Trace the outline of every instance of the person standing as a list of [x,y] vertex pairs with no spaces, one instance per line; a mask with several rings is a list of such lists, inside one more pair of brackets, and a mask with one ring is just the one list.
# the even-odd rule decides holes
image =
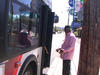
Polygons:
[[71,32],[71,30],[70,26],[65,26],[64,30],[65,32],[65,39],[61,47],[61,48],[56,49],[56,51],[60,53],[60,55],[63,60],[63,68],[62,75],[70,75],[70,70],[71,62],[74,52],[76,39],[75,35]]

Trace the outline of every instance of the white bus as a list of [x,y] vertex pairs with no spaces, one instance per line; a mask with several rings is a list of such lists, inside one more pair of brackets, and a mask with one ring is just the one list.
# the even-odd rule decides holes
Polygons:
[[50,63],[51,45],[53,29],[54,15],[54,14],[49,6],[44,1],[40,0],[0,0],[0,75],[40,75],[42,74],[42,70],[44,67],[48,67],[50,64]]

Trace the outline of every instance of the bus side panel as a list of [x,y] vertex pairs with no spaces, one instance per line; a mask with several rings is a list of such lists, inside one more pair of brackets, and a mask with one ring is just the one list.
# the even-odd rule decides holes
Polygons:
[[22,57],[22,55],[15,57],[9,60],[5,65],[5,75],[17,75],[18,69],[21,65],[21,63],[18,65],[17,63],[21,61]]
[[[35,56],[37,61],[36,64],[37,62],[37,75],[40,75],[41,61],[42,51],[42,47],[38,47],[40,48],[37,48],[33,50],[23,54],[23,55],[18,56],[8,60],[9,61],[5,63],[5,75],[18,75],[20,71],[22,66],[28,57],[31,55]],[[3,71],[2,73],[4,73],[4,70],[3,72],[4,67],[1,71]],[[35,62],[35,61],[34,60],[34,62]],[[29,62],[28,61],[28,63],[29,63]],[[26,62],[26,64],[27,64],[27,63]],[[0,69],[1,69],[1,68],[0,67]],[[3,74],[0,74],[1,75]]]
[[42,51],[42,47],[39,47],[33,50],[23,54],[21,61],[21,65],[18,70],[17,73],[17,75],[18,75],[20,71],[22,66],[27,58],[31,55],[35,56],[37,60],[36,64],[37,62],[37,75],[40,75],[41,62]]
[[0,67],[0,75],[5,75],[5,64],[1,64]]

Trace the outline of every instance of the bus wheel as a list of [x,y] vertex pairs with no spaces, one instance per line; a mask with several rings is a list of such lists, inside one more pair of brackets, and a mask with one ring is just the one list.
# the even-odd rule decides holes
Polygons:
[[35,75],[33,73],[33,69],[31,65],[28,65],[28,66],[25,71],[23,75]]
[[25,61],[21,67],[21,68],[18,75],[37,75],[37,61],[35,56],[31,55],[25,60]]

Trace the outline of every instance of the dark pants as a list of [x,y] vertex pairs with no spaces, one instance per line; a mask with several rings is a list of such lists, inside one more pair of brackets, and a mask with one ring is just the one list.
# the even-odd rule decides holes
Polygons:
[[70,75],[70,72],[71,60],[63,60],[63,69],[62,73],[63,71],[62,75]]

